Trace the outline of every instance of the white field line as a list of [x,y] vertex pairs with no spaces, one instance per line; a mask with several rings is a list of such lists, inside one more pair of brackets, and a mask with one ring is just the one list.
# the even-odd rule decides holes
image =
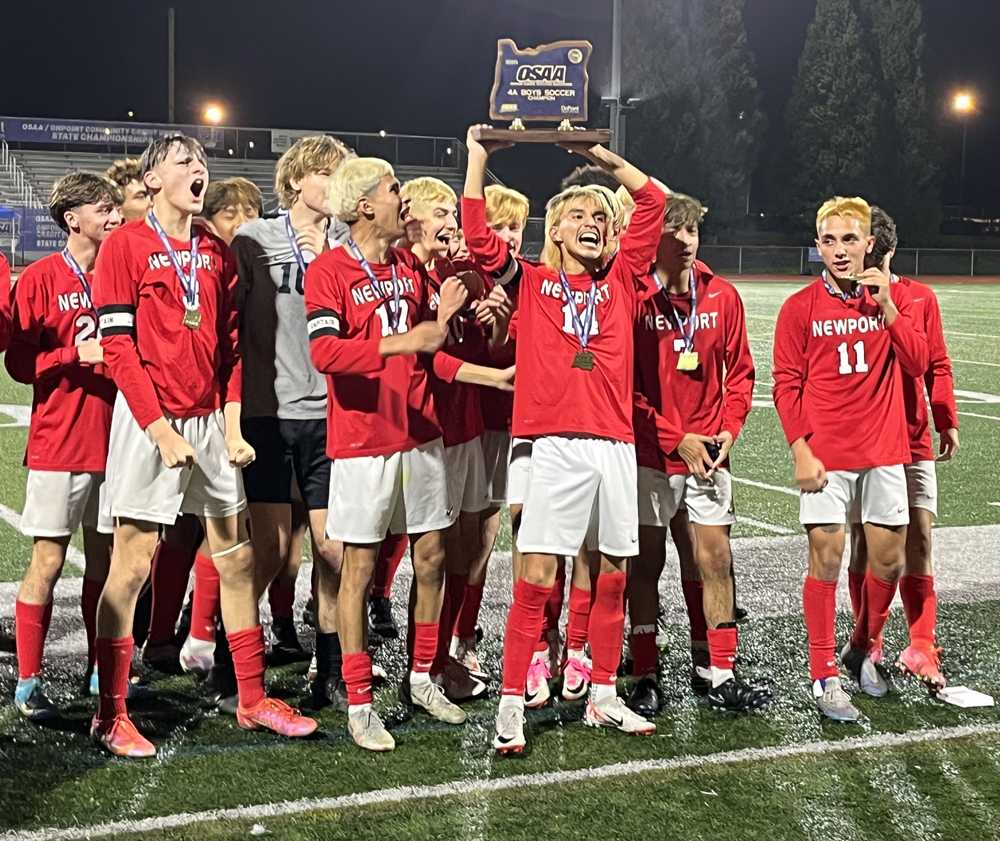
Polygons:
[[780,535],[793,535],[799,533],[785,527],[776,525],[745,516],[746,515],[738,515],[738,522],[772,533]]
[[1000,416],[993,416],[969,412],[962,411],[958,411],[957,414],[961,416],[965,416],[991,420],[996,421],[1000,421]]
[[1000,508],[1000,502],[989,502],[988,505]]
[[[20,530],[21,515],[12,509],[0,503],[0,519],[6,522],[16,530]],[[67,547],[66,560],[82,572],[85,568],[85,559],[83,554],[71,544]]]
[[995,363],[978,361],[958,359],[953,358],[951,362],[955,363],[966,364],[980,366],[1000,368],[1000,363]]
[[36,830],[15,830],[0,835],[0,841],[75,841],[123,834],[169,830],[208,822],[263,820],[321,811],[326,812],[423,800],[491,794],[550,785],[562,785],[633,776],[641,773],[688,771],[764,761],[898,748],[918,744],[933,744],[957,739],[1000,735],[999,723],[846,738],[835,741],[819,741],[772,747],[750,748],[704,755],[635,761],[574,770],[519,775],[478,781],[462,780],[431,786],[407,786],[325,798],[306,798],[298,800],[214,810],[66,828],[53,827]]
[[962,389],[954,389],[955,398],[966,398],[970,400],[985,403],[1000,403],[1000,395]]
[[1000,339],[1000,335],[982,334],[957,331],[948,331],[948,337],[955,336],[965,338],[977,338],[996,339]]
[[0,428],[9,428],[28,427],[30,422],[31,409],[31,405],[11,404],[0,404],[0,414],[13,418],[11,422],[0,423]]
[[800,495],[798,491],[789,487],[776,486],[754,480],[733,476],[732,481],[736,483],[785,494],[798,498]]

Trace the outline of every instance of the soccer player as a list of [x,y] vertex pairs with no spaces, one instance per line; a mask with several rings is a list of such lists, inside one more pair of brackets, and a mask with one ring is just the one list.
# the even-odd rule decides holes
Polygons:
[[229,248],[192,219],[202,210],[209,169],[198,141],[176,133],[153,141],[141,157],[142,180],[154,197],[149,217],[125,225],[106,240],[95,269],[95,295],[106,362],[119,391],[113,416],[107,474],[111,513],[115,518],[115,550],[98,611],[97,655],[101,697],[91,730],[96,740],[114,755],[133,757],[153,756],[156,750],[129,719],[125,699],[132,648],[131,628],[135,600],[149,572],[160,526],[173,524],[180,511],[200,516],[220,577],[222,612],[238,684],[237,724],[246,729],[266,728],[288,736],[308,736],[318,725],[280,701],[264,695],[264,638],[259,618],[240,467],[252,461],[254,453],[240,433],[240,371],[232,290],[236,268]]
[[126,158],[115,161],[107,170],[104,175],[120,187],[123,199],[120,209],[123,223],[145,218],[152,205],[152,198],[141,177],[139,160]]
[[324,134],[300,138],[280,157],[275,169],[275,191],[284,213],[274,218],[254,220],[240,228],[232,244],[238,270],[237,303],[240,315],[244,383],[242,416],[243,434],[256,452],[256,460],[244,470],[260,592],[269,584],[275,652],[290,660],[302,654],[293,619],[294,591],[306,523],[299,523],[294,514],[293,485],[297,487],[306,510],[318,583],[317,676],[312,685],[315,707],[335,703],[346,711],[346,696],[342,685],[336,602],[339,585],[340,548],[325,533],[330,486],[330,463],[327,453],[327,396],[325,378],[315,369],[310,358],[304,291],[305,271],[317,256],[346,237],[346,226],[330,218],[329,185],[332,173],[352,154],[341,142]]
[[231,245],[238,230],[245,224],[263,216],[263,199],[259,187],[248,179],[241,177],[233,177],[222,181],[211,183],[206,191],[202,218],[211,232],[223,240],[227,245]]
[[[929,360],[927,371],[922,378],[904,377],[903,389],[910,440],[911,459],[905,466],[910,522],[907,530],[905,571],[899,581],[899,589],[910,633],[910,643],[899,656],[897,665],[903,672],[918,677],[933,688],[942,688],[947,683],[940,669],[940,651],[936,644],[936,623],[937,605],[932,558],[932,523],[937,514],[937,481],[934,449],[926,402],[940,438],[939,462],[950,460],[959,450],[958,420],[951,361],[948,355],[937,297],[931,288],[913,279],[892,274],[892,280],[904,286],[912,296],[916,321],[922,328],[928,342]],[[872,232],[875,242],[873,250],[866,258],[866,266],[889,272],[898,241],[895,222],[882,208],[872,206]],[[852,558],[849,576],[851,601],[856,620],[863,625],[865,575],[867,567],[867,547],[863,530],[855,527],[852,531]],[[872,651],[872,660],[881,661],[881,641],[879,637]]]
[[[696,198],[676,193],[670,195],[652,273],[661,292],[645,301],[635,325],[636,397],[635,423],[638,461],[639,553],[629,573],[628,598],[631,623],[630,648],[636,682],[629,700],[630,707],[646,717],[657,714],[660,704],[656,641],[659,579],[664,565],[667,529],[680,508],[685,508],[693,533],[693,558],[682,558],[682,566],[694,566],[694,580],[681,580],[686,599],[701,596],[706,620],[711,679],[707,697],[711,706],[741,713],[762,705],[770,695],[743,682],[734,673],[738,637],[732,592],[730,530],[735,520],[729,454],[751,408],[755,373],[748,340],[744,308],[737,290],[697,258],[701,224],[706,210]],[[692,544],[685,540],[678,548],[680,554]]]
[[603,194],[590,187],[572,187],[549,200],[541,266],[516,258],[486,223],[483,185],[489,154],[496,145],[479,143],[471,129],[467,137],[469,157],[462,211],[463,227],[472,257],[504,285],[517,284],[517,364],[521,372],[515,392],[512,436],[533,439],[530,477],[517,542],[523,558],[505,631],[502,693],[493,745],[501,753],[524,751],[525,678],[542,625],[544,606],[552,591],[559,556],[576,557],[591,531],[602,556],[594,588],[589,630],[593,664],[591,693],[584,717],[587,725],[614,727],[633,734],[652,734],[656,726],[627,709],[615,689],[624,627],[625,560],[637,553],[636,467],[632,421],[633,367],[632,326],[641,296],[652,294],[648,270],[654,259],[665,207],[665,195],[639,170],[599,145],[564,144],[609,172],[632,193],[638,207],[615,259],[607,268],[614,212]]
[[444,572],[443,530],[451,524],[441,431],[428,381],[427,361],[416,354],[433,354],[433,369],[439,377],[502,387],[513,377],[513,370],[495,371],[437,353],[447,337],[449,320],[464,305],[467,292],[458,278],[448,278],[440,285],[436,320],[423,320],[430,292],[424,267],[412,252],[391,245],[404,235],[407,207],[390,164],[375,158],[357,158],[342,163],[330,180],[331,211],[351,229],[346,245],[324,252],[309,266],[305,287],[311,355],[317,369],[328,375],[328,454],[332,460],[327,536],[344,544],[337,619],[343,656],[343,675],[349,699],[348,730],[359,747],[377,751],[393,750],[395,742],[372,707],[372,664],[367,649],[366,598],[380,544],[388,531],[410,535],[415,582],[414,632],[408,685],[412,702],[446,723],[463,724],[467,715],[447,699],[430,674],[437,647]]
[[17,595],[15,630],[19,675],[13,700],[18,711],[29,719],[44,720],[59,714],[45,693],[42,681],[43,648],[51,616],[53,589],[61,574],[71,535],[83,525],[85,565],[81,602],[88,647],[88,670],[93,664],[96,610],[111,557],[111,523],[100,515],[115,385],[106,375],[91,289],[93,265],[101,244],[120,224],[118,186],[100,175],[78,172],[61,177],[53,186],[49,202],[50,215],[67,235],[64,250],[33,263],[20,275],[14,291],[12,344],[4,360],[13,378],[33,385],[32,409],[25,462],[29,470],[20,531],[33,538],[32,556]]
[[928,364],[927,341],[913,319],[914,309],[910,292],[879,267],[864,268],[865,257],[874,249],[870,206],[861,198],[835,197],[825,202],[818,210],[816,244],[826,268],[823,275],[785,300],[777,319],[773,353],[774,403],[793,454],[795,479],[800,488],[800,518],[809,539],[808,572],[802,593],[814,698],[822,714],[837,721],[856,721],[861,715],[842,686],[836,661],[835,619],[836,589],[845,543],[845,526],[852,506],[859,506],[868,549],[869,570],[863,586],[868,606],[867,622],[859,626],[842,661],[867,694],[884,695],[888,688],[869,655],[885,623],[904,563],[908,506],[904,465],[911,461],[903,388],[904,378],[922,376]]

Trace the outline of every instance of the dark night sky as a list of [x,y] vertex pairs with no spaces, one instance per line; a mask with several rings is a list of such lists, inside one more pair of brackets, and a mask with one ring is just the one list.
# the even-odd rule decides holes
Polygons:
[[[564,38],[587,38],[595,44],[591,66],[592,90],[602,91],[609,79],[611,0],[504,0],[425,0],[413,4],[366,0],[357,3],[323,0],[246,0],[240,2],[177,0],[177,121],[195,121],[202,103],[211,97],[224,101],[229,109],[229,124],[452,135],[464,136],[465,126],[486,117],[497,37],[511,36],[523,46]],[[141,121],[166,119],[166,0],[105,0],[99,4],[51,0],[45,3],[5,3],[0,60],[0,112],[7,115],[123,119],[131,107]],[[995,36],[1000,30],[1000,2],[994,0],[925,0],[926,70],[940,138],[956,182],[960,131],[946,114],[947,91],[964,82],[979,89],[983,110],[970,127],[969,192],[976,200],[993,202],[1000,191],[1000,164],[992,153],[1000,138],[1000,57]],[[774,130],[778,130],[815,0],[747,0],[747,24],[751,46],[755,53],[764,106]],[[549,191],[567,165],[563,152],[520,149],[497,161],[497,172],[512,184]],[[527,182],[519,171],[526,154],[536,175]],[[606,120],[605,112],[591,113],[592,126]]]

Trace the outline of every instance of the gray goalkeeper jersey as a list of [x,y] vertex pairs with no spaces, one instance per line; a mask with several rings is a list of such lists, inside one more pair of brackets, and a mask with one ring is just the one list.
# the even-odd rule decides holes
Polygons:
[[[275,417],[294,420],[326,419],[326,378],[315,370],[310,357],[304,298],[304,277],[293,252],[283,216],[254,220],[241,227],[232,243],[238,269],[237,303],[240,313],[240,346],[243,362],[242,416],[247,417]],[[332,219],[328,234],[331,247],[347,239],[348,229],[344,224]],[[307,265],[316,256],[305,250],[303,254]]]

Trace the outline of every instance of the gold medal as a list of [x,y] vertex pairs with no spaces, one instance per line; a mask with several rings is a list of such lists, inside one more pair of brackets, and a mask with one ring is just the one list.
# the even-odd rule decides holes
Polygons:
[[189,329],[197,329],[200,325],[202,317],[200,309],[186,309],[182,320],[182,324]]
[[588,371],[592,371],[595,365],[595,358],[593,353],[588,351],[581,351],[575,354],[572,364],[572,368]]
[[682,371],[696,371],[699,365],[699,356],[697,351],[686,351],[680,353],[677,360],[677,370]]

